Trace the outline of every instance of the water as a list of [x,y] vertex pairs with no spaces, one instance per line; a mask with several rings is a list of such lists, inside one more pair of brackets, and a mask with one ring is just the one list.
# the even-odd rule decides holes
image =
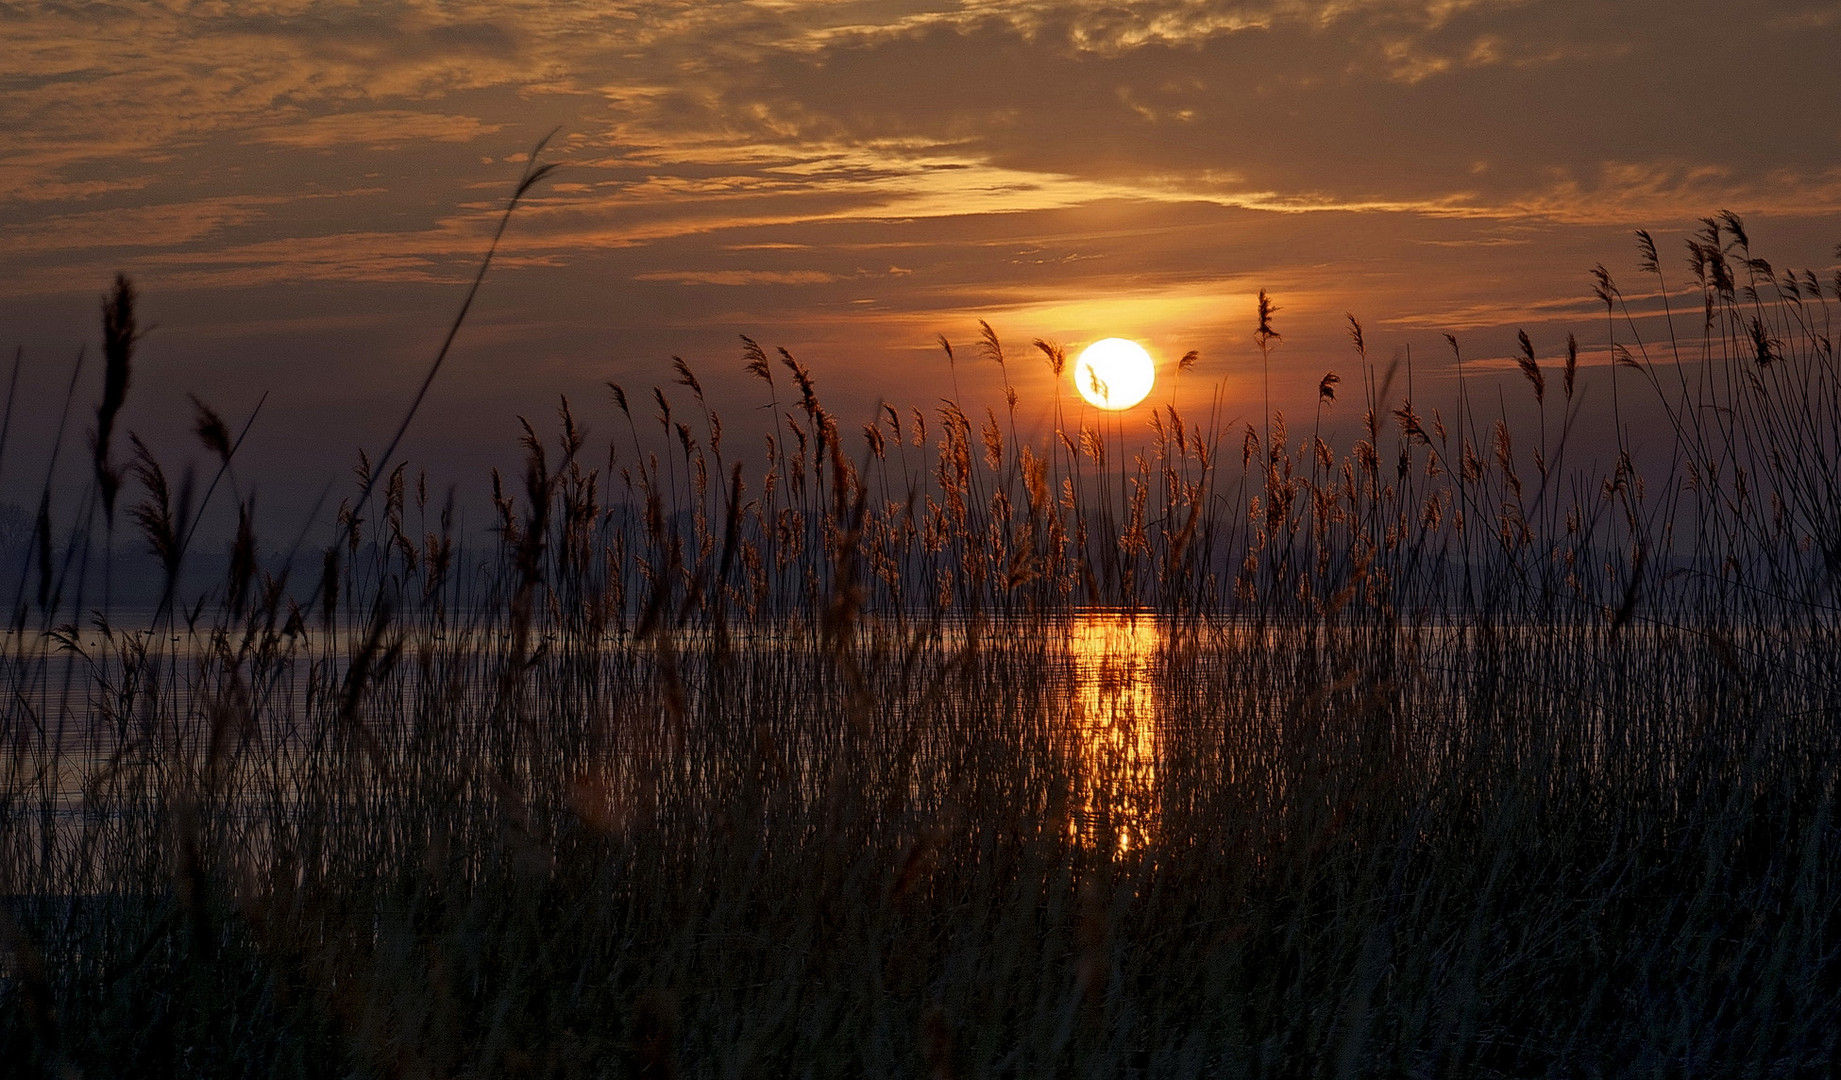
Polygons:
[[[559,778],[579,814],[625,829],[723,797],[754,777],[813,807],[827,798],[843,761],[860,759],[872,779],[899,773],[909,779],[884,812],[939,817],[968,771],[1010,769],[1022,806],[1081,846],[1127,857],[1190,829],[1184,809],[1235,790],[1272,818],[1292,809],[1291,778],[1308,766],[1335,778],[1384,760],[1433,784],[1450,762],[1561,753],[1588,772],[1611,760],[1637,760],[1664,780],[1683,766],[1711,719],[1695,709],[1740,693],[1766,717],[1819,718],[1841,701],[1829,629],[1819,626],[1725,635],[1653,626],[1613,633],[1603,626],[1294,626],[1216,621],[1177,623],[1151,614],[1089,609],[1035,622],[862,620],[846,638],[799,626],[732,631],[720,653],[707,630],[645,640],[533,635],[519,653],[503,628],[434,630],[406,625],[367,646],[366,631],[263,637],[135,631],[7,637],[0,680],[8,689],[4,840],[19,851],[76,853],[181,797],[200,798],[259,837],[309,810],[363,812],[442,791],[502,799],[478,778],[489,769],[525,801]],[[1768,733],[1765,749],[1791,747],[1794,730]]]

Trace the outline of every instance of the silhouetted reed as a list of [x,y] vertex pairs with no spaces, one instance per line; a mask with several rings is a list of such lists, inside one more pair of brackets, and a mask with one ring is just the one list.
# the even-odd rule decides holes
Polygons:
[[[1373,364],[1352,317],[1355,375],[1322,377],[1308,439],[1271,408],[1243,433],[1169,405],[1030,435],[996,331],[981,323],[981,359],[999,365],[1006,415],[954,396],[928,412],[886,405],[859,426],[840,421],[799,359],[743,339],[741,365],[769,406],[762,456],[724,453],[724,423],[681,358],[649,421],[610,383],[624,431],[596,446],[566,401],[551,424],[523,424],[523,478],[492,477],[496,543],[470,551],[411,464],[367,458],[321,557],[261,566],[246,500],[221,583],[189,594],[181,572],[193,507],[137,438],[133,517],[171,596],[150,628],[76,622],[56,594],[49,525],[25,560],[4,669],[8,771],[0,795],[0,1060],[91,1075],[1046,1075],[1799,1074],[1833,1062],[1841,988],[1837,571],[1841,569],[1841,398],[1828,322],[1841,285],[1771,270],[1730,215],[1687,243],[1705,321],[1698,336],[1643,324],[1606,271],[1597,274],[1621,396],[1604,453],[1579,445],[1580,349],[1569,339],[1554,400],[1531,337],[1518,339],[1538,432],[1456,401],[1414,401],[1409,373]],[[1663,472],[1640,470],[1631,448],[1635,388],[1666,424]],[[240,439],[200,405],[199,443],[228,470]],[[105,389],[95,461],[100,482],[119,392]],[[1263,292],[1252,330],[1263,353],[1279,336]],[[1360,419],[1343,447],[1324,414],[1354,407]],[[132,290],[121,282],[116,320],[132,339]],[[1063,350],[1034,342],[1059,377]]]

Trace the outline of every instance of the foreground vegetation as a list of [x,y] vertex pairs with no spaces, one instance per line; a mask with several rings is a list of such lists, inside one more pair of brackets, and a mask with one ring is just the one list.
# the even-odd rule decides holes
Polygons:
[[[91,1075],[1525,1075],[1798,1074],[1835,1059],[1841,983],[1837,570],[1841,570],[1841,390],[1828,323],[1841,283],[1773,271],[1729,216],[1688,242],[1703,307],[1646,342],[1608,274],[1598,284],[1619,365],[1588,374],[1662,419],[1581,450],[1577,349],[1544,367],[1525,338],[1521,373],[1539,411],[1531,432],[1461,396],[1450,416],[1412,401],[1351,325],[1358,394],[1324,377],[1322,407],[1366,410],[1346,448],[1277,416],[1239,431],[1161,408],[1143,435],[1073,417],[1045,440],[1020,439],[1011,410],[884,411],[858,430],[829,413],[800,363],[747,344],[742,361],[776,416],[766,461],[735,460],[690,368],[643,404],[611,388],[621,436],[592,448],[565,405],[552,436],[527,427],[525,476],[494,482],[498,545],[472,558],[412,473],[383,454],[338,515],[337,541],[310,559],[264,568],[245,528],[220,583],[200,598],[181,587],[189,512],[144,447],[131,470],[132,516],[168,575],[157,632],[72,624],[56,599],[84,554],[61,556],[42,513],[5,660],[7,774],[0,800],[0,1060]],[[97,421],[93,520],[112,520],[120,475],[109,449],[135,330],[125,282],[107,305],[108,379]],[[975,363],[1064,365],[1051,342],[1018,359],[986,327]],[[201,411],[200,436],[227,466],[236,450],[228,425]],[[1639,432],[1662,471],[1632,464]],[[1256,339],[1277,337],[1263,296]]]

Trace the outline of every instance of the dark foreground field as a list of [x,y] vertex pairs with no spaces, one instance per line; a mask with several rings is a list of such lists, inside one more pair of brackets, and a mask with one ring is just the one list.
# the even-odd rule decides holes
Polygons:
[[[1829,1071],[1841,1036],[1841,829],[1835,818],[1841,747],[1841,408],[1829,323],[1835,290],[1751,260],[1736,219],[1691,240],[1706,306],[1668,347],[1640,341],[1609,278],[1600,285],[1624,364],[1597,370],[1648,418],[1587,454],[1569,424],[1589,373],[1525,358],[1539,431],[1463,399],[1449,417],[1413,401],[1357,348],[1340,408],[1368,410],[1346,448],[1271,422],[1238,432],[1164,409],[1142,438],[1112,421],[1029,443],[1002,413],[886,411],[860,428],[831,416],[792,357],[743,356],[779,420],[768,462],[729,461],[691,371],[645,407],[615,390],[619,438],[590,448],[572,417],[529,439],[527,476],[494,486],[501,513],[495,552],[467,554],[410,473],[383,460],[345,509],[334,544],[282,567],[257,565],[247,538],[203,597],[182,584],[152,633],[72,620],[52,599],[70,566],[46,539],[27,560],[3,671],[8,770],[0,797],[0,1058],[9,1068],[108,1076],[671,1076],[1812,1075]],[[121,497],[176,582],[186,557],[170,485],[149,454]],[[984,356],[1006,365],[1062,361],[1047,342],[1025,362],[987,333]],[[1638,438],[1673,464],[1639,472],[1624,451]]]

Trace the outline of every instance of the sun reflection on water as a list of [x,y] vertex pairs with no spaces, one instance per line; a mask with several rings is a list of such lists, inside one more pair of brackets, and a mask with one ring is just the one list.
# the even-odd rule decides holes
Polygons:
[[1156,783],[1159,749],[1155,718],[1157,704],[1152,665],[1163,642],[1163,632],[1153,617],[1089,611],[1078,616],[1071,627],[1068,647],[1073,669],[1073,718],[1076,728],[1070,750],[1074,772],[1074,807],[1068,826],[1074,838],[1084,844],[1103,844],[1110,835],[1113,848],[1121,854],[1142,849],[1156,831],[1159,815]]

